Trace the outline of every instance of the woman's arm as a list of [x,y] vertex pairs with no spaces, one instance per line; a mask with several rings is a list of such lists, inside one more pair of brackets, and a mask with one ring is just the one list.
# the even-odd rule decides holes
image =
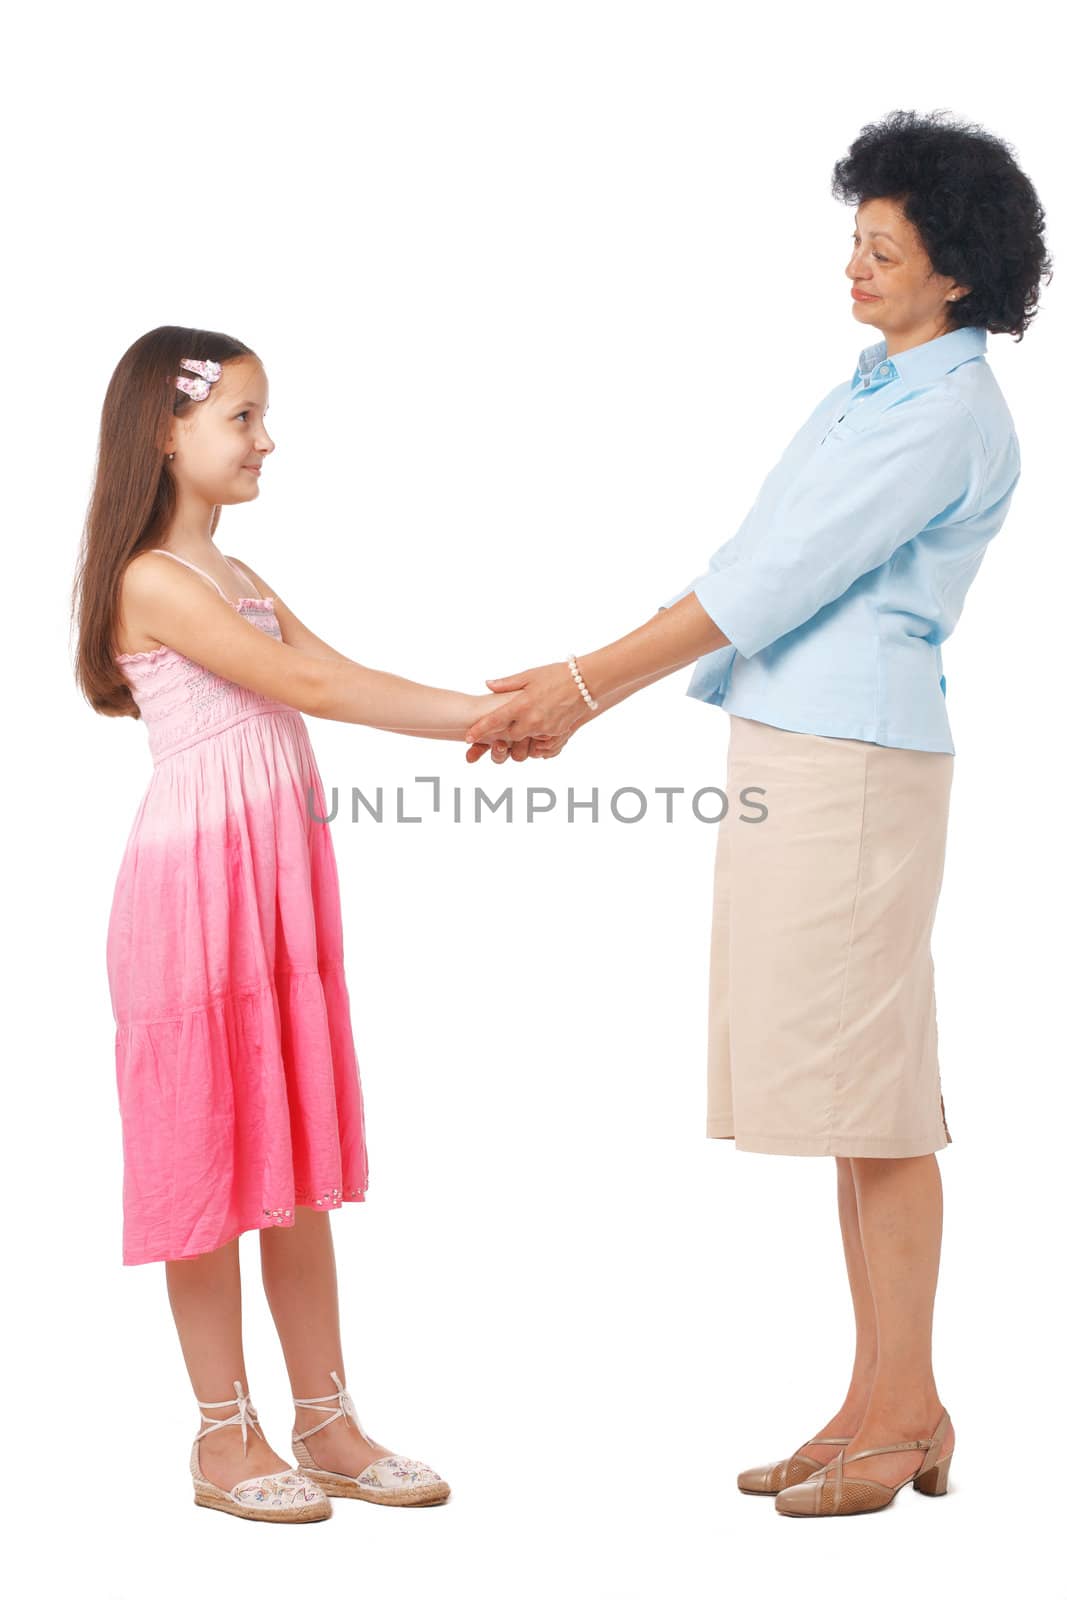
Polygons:
[[[630,696],[676,671],[677,667],[669,666],[652,673],[643,678],[631,682],[615,690],[597,697],[597,710],[593,711],[583,704],[584,712],[571,731],[592,721]],[[550,739],[534,738],[530,740],[530,755],[549,758],[558,754],[571,735],[567,734]],[[478,750],[485,749],[484,745],[477,745]]]
[[[600,695],[593,695],[599,706],[595,712],[586,707],[586,715],[583,721],[592,721],[606,710],[611,709],[633,694],[680,669],[674,665],[668,665]],[[584,666],[580,664],[580,669],[585,677]]]
[[621,639],[576,660],[591,697],[598,702],[598,712],[591,713],[564,661],[486,683],[497,692],[519,691],[518,697],[506,706],[493,707],[467,730],[468,742],[488,743],[501,738],[513,742],[525,737],[552,740],[571,731],[593,715],[612,707],[636,691],[730,642],[692,592]]
[[596,652],[582,657],[579,666],[592,697],[617,695],[619,699],[731,642],[693,594],[689,593],[668,609],[662,609],[646,623]]
[[[631,695],[677,670],[669,665],[597,698],[597,711],[590,710],[582,701],[582,713],[567,732],[550,737],[529,738],[515,742],[521,750],[527,744],[529,756],[537,758],[553,758],[559,754],[574,731],[590,722]],[[492,749],[494,762],[498,764],[508,758],[515,759],[512,747],[505,741],[498,739],[487,743],[479,742],[473,743],[467,753],[468,762],[477,761],[487,750]]]

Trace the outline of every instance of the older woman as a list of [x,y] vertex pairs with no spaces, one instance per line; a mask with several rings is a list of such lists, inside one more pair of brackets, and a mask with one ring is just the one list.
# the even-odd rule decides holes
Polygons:
[[942,1189],[936,1153],[950,1142],[941,1092],[930,939],[942,876],[954,757],[941,653],[989,543],[1004,522],[1020,472],[1020,451],[1010,413],[986,356],[987,333],[1023,334],[1035,311],[1040,276],[1048,271],[1040,201],[1005,143],[978,129],[903,111],[864,129],[834,170],[834,196],[858,208],[847,273],[853,320],[883,336],[863,349],[853,375],[820,400],[771,472],[739,531],[716,551],[705,571],[635,631],[583,657],[486,682],[492,690],[524,692],[468,729],[469,759],[556,755],[574,730],[644,686],[696,660],[688,693],[730,714],[727,793],[758,784],[768,813],[760,822],[728,812],[717,834],[712,916],[707,1134],[747,1151],[836,1158],[839,1219],[857,1328],[854,1367],[841,1407],[791,1456],[738,1474],[742,1491],[774,1496],[777,1511],[802,1516],[865,1512],[886,1505],[906,1482],[929,1494],[944,1493],[955,1437],[932,1374],[931,1335],[942,1226]]

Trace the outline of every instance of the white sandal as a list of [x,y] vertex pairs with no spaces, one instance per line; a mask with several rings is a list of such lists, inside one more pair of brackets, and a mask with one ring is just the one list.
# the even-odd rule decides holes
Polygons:
[[[190,1466],[194,1484],[194,1503],[249,1519],[277,1522],[307,1522],[321,1520],[332,1515],[332,1508],[323,1490],[302,1473],[290,1470],[246,1479],[225,1490],[206,1479],[201,1472],[199,1441],[208,1432],[230,1425],[241,1426],[245,1455],[247,1451],[247,1429],[249,1425],[263,1438],[258,1426],[256,1409],[243,1389],[241,1380],[234,1380],[238,1411],[224,1419],[209,1419],[200,1414],[206,1425],[195,1437],[192,1448]],[[205,1402],[197,1400],[197,1406],[211,1408],[234,1405],[236,1401]]]
[[351,1419],[368,1443],[384,1451],[384,1447],[369,1437],[361,1427],[351,1395],[334,1370],[330,1375],[337,1387],[334,1393],[308,1399],[294,1399],[294,1405],[329,1412],[326,1420],[309,1429],[292,1435],[293,1453],[302,1472],[330,1496],[356,1498],[388,1505],[422,1505],[439,1503],[449,1498],[450,1486],[430,1466],[409,1457],[386,1454],[370,1463],[355,1477],[318,1468],[304,1441],[340,1416]]

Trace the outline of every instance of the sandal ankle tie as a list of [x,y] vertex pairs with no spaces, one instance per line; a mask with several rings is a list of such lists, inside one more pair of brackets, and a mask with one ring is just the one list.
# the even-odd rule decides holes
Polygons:
[[243,1387],[241,1380],[233,1380],[236,1393],[236,1403],[233,1399],[216,1402],[204,1402],[197,1399],[198,1407],[210,1409],[237,1404],[238,1411],[226,1419],[211,1419],[204,1417],[201,1409],[202,1418],[206,1425],[195,1437],[199,1439],[209,1432],[225,1426],[239,1424],[241,1428],[244,1454],[247,1455],[247,1439],[249,1425],[262,1438],[264,1437],[257,1423],[257,1411]]
[[335,1370],[331,1370],[330,1375],[337,1387],[334,1393],[308,1399],[293,1398],[294,1405],[303,1406],[329,1413],[324,1421],[301,1433],[293,1433],[294,1440],[306,1439],[340,1416],[344,1417],[346,1426],[350,1426],[349,1419],[355,1422],[357,1428],[369,1442],[373,1443],[362,1427],[351,1395]]

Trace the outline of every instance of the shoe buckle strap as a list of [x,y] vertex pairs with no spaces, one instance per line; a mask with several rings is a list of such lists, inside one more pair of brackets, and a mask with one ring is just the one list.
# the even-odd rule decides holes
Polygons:
[[947,1411],[943,1411],[931,1437],[870,1448],[842,1458],[840,1464],[843,1469],[845,1459],[852,1461],[867,1456],[883,1453],[901,1452],[909,1450],[921,1450],[927,1453],[922,1468],[929,1465],[944,1435],[949,1419]]
[[932,1437],[873,1447],[848,1455],[843,1451],[835,1458],[834,1489],[834,1512],[839,1508],[843,1496],[844,1468],[845,1463],[882,1453],[894,1453],[920,1449],[925,1452],[923,1463],[918,1471],[923,1471],[931,1465],[948,1423],[948,1413],[943,1411]]
[[920,1439],[869,1448],[845,1457],[850,1462],[881,1453],[894,1453],[912,1450],[919,1450],[928,1451],[934,1441],[930,1439]]

